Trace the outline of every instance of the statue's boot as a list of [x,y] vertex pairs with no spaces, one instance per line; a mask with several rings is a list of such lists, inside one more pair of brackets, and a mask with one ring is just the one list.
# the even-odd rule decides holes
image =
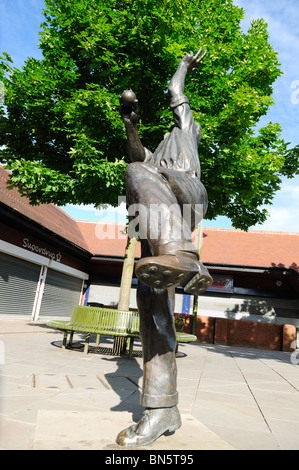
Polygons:
[[172,287],[183,287],[185,292],[196,295],[203,293],[211,286],[213,280],[208,271],[202,263],[198,261],[197,255],[192,252],[177,251],[177,253],[143,258],[136,263],[136,275],[141,282],[148,286],[153,288],[166,289]]
[[118,445],[130,447],[147,446],[153,442],[166,432],[173,432],[181,427],[181,418],[177,406],[167,408],[147,408],[144,412],[142,417],[139,422],[127,428],[119,433],[116,440]]

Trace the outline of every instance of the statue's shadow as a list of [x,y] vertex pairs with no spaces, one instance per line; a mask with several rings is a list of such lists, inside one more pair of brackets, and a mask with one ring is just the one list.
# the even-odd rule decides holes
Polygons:
[[136,423],[140,419],[144,410],[144,407],[140,405],[140,393],[142,385],[142,380],[143,372],[138,362],[134,357],[130,359],[123,357],[113,357],[111,358],[103,358],[103,360],[110,362],[115,362],[117,365],[117,370],[105,374],[105,377],[111,389],[119,395],[120,400],[119,404],[112,406],[110,411],[118,411],[116,412],[124,411],[132,413],[132,418]]

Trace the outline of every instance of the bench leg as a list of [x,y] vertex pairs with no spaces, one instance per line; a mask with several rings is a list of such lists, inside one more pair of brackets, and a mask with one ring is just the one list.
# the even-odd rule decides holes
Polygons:
[[117,336],[114,340],[113,345],[112,351],[114,355],[120,355],[126,351],[126,338]]
[[132,358],[133,348],[134,340],[133,336],[132,338],[129,338],[129,358]]
[[121,345],[120,354],[124,354],[126,353],[127,345],[127,338],[123,337],[121,343]]
[[99,346],[100,342],[100,334],[97,334],[96,337],[96,346]]
[[68,346],[69,347],[71,348],[72,346],[74,332],[71,332],[70,335]]
[[67,341],[67,337],[68,333],[66,330],[63,335],[62,349],[66,349]]
[[88,353],[89,343],[90,337],[90,333],[86,333],[86,336],[84,348],[84,354],[87,354]]

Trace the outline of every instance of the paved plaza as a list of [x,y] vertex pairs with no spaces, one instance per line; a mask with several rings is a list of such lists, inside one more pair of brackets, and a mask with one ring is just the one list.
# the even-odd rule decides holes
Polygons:
[[[62,334],[46,326],[45,321],[31,322],[16,319],[0,320],[0,369],[1,373],[0,432],[0,450],[123,450],[114,442],[118,432],[139,419],[144,411],[139,402],[140,390],[142,383],[142,354],[140,342],[135,343],[133,358],[112,356],[108,351],[112,346],[112,338],[103,337],[99,349],[92,341],[89,355],[83,355],[83,335],[74,334],[74,350],[61,350]],[[180,344],[177,360],[178,373],[179,408],[182,416],[182,427],[173,434],[162,437],[145,449],[154,451],[229,450],[299,450],[299,350],[292,353],[196,343]]]

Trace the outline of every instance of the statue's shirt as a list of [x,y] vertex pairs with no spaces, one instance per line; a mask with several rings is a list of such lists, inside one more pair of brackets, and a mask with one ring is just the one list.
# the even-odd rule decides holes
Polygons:
[[[153,154],[147,156],[147,162],[151,163],[157,166],[164,168],[188,172],[200,178],[200,165],[198,153],[197,131],[195,122],[190,108],[189,103],[183,103],[176,106],[173,110],[175,122],[175,125],[170,132],[165,135],[164,139]],[[199,133],[200,131],[200,127],[197,123]]]

